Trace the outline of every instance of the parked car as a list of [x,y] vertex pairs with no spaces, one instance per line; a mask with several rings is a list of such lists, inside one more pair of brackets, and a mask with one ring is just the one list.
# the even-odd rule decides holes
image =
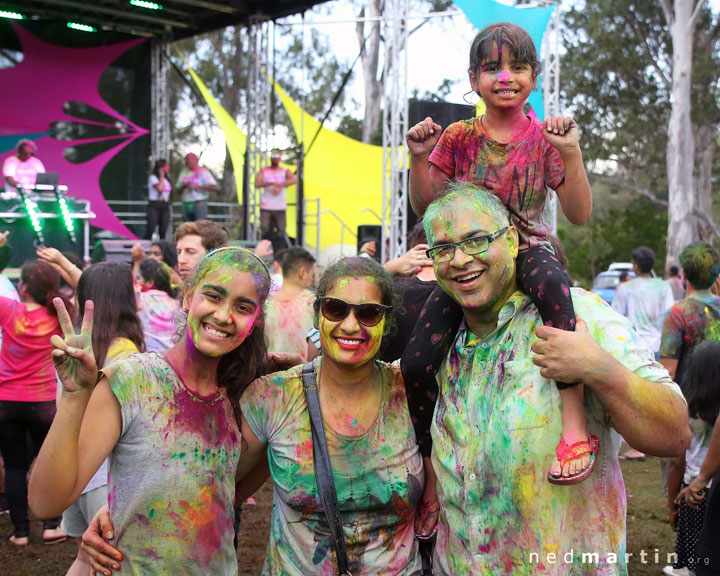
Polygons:
[[630,279],[635,278],[635,273],[623,268],[617,268],[615,269],[602,272],[597,275],[593,283],[591,291],[597,294],[610,305],[613,302],[616,290],[620,282],[620,277],[623,273],[627,273]]

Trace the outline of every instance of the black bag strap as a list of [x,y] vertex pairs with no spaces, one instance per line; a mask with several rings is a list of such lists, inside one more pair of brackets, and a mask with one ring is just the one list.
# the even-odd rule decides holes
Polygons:
[[338,573],[342,576],[353,576],[348,568],[348,559],[345,539],[339,515],[337,498],[328,450],[321,409],[317,388],[314,366],[311,361],[303,365],[302,374],[302,381],[311,424],[314,468],[320,501],[329,524],[331,542],[336,555]]

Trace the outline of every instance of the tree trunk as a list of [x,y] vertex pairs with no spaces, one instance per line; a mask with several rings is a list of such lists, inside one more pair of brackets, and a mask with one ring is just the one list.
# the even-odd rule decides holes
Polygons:
[[366,7],[361,11],[360,16],[364,16],[371,20],[367,23],[359,22],[356,28],[359,44],[361,48],[361,58],[363,69],[363,77],[365,97],[365,110],[362,127],[362,142],[369,143],[373,135],[378,128],[381,116],[381,108],[382,90],[378,75],[378,67],[381,36],[381,22],[372,20],[382,16],[382,0],[367,0]]
[[694,157],[694,144],[691,119],[691,88],[694,24],[691,18],[694,4],[693,0],[674,0],[674,18],[670,26],[673,49],[672,90],[671,98],[672,108],[668,128],[667,167],[669,194],[668,213],[667,264],[677,264],[679,252],[688,244],[697,240],[699,236],[696,216],[694,212],[698,205],[693,177]]
[[[699,126],[695,125],[693,128],[695,136],[695,149],[697,153],[697,159],[695,169],[695,186],[698,200],[697,207],[702,213],[706,214],[709,219],[713,220],[712,197],[712,171],[714,158],[717,146],[716,137],[716,126],[709,124]],[[699,220],[699,238],[705,242],[710,242],[715,235],[709,223]]]

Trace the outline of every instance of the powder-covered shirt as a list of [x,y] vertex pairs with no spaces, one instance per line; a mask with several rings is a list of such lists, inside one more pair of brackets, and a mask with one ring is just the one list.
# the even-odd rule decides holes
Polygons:
[[[353,437],[338,434],[326,425],[325,430],[342,524],[347,544],[350,571],[356,576],[417,575],[421,569],[413,527],[416,505],[423,493],[424,479],[422,459],[416,444],[399,369],[377,362],[383,377],[382,401],[376,421],[363,436]],[[319,502],[314,471],[310,422],[301,379],[301,365],[290,370],[258,379],[247,389],[241,400],[242,413],[258,439],[267,444],[268,459],[274,486],[273,506],[269,542],[262,574],[290,576],[335,576],[336,567],[329,539],[329,526]]]
[[[269,186],[264,186],[260,199],[260,208],[266,210],[284,210],[287,208],[286,189],[283,185],[282,190],[276,194],[271,193]],[[275,168],[271,166],[267,166],[261,169],[263,180],[265,184],[284,184],[287,179],[288,168],[279,167]]]
[[138,315],[142,324],[147,351],[163,351],[172,347],[176,330],[173,318],[180,307],[180,301],[161,290],[150,289],[144,292],[137,292],[138,306]]
[[120,405],[122,420],[121,435],[110,456],[108,491],[110,512],[115,528],[115,537],[111,543],[125,554],[119,574],[190,575],[237,575],[237,561],[233,544],[233,519],[234,480],[240,452],[240,434],[233,408],[223,388],[211,396],[201,397],[189,391],[160,353],[145,353],[119,360],[103,371]]
[[[539,367],[532,363],[531,345],[543,321],[529,297],[518,290],[501,309],[496,330],[482,339],[475,338],[463,325],[438,375],[440,392],[432,423],[433,459],[441,508],[434,574],[487,576],[508,575],[627,575],[625,533],[626,494],[618,459],[618,434],[611,434],[611,420],[596,396],[585,388],[585,403],[589,432],[599,437],[599,453],[592,474],[581,483],[571,486],[554,486],[545,479],[561,434],[562,403],[555,383],[541,376]],[[594,340],[632,372],[667,387],[682,397],[678,388],[641,339],[632,330],[628,320],[615,313],[594,294],[572,288],[574,309],[585,321]]]
[[216,181],[210,172],[206,168],[199,167],[193,171],[186,168],[182,170],[178,178],[178,187],[183,187],[182,198],[182,202],[187,203],[192,203],[207,200],[208,196],[204,190],[197,189],[201,186],[215,185]]
[[484,127],[480,117],[453,123],[445,130],[430,156],[429,161],[456,181],[466,181],[487,188],[505,204],[510,212],[512,222],[519,232],[522,249],[537,246],[550,246],[548,239],[552,225],[547,197],[546,186],[555,191],[566,175],[560,153],[542,137],[540,122],[528,116],[529,122],[526,130],[507,144],[494,141]]
[[675,381],[682,386],[687,362],[690,354],[695,347],[705,340],[720,340],[720,297],[714,295],[708,290],[699,291],[675,304],[666,316],[663,324],[660,351],[661,358],[678,359]]
[[45,173],[45,168],[42,162],[37,158],[32,156],[24,162],[14,155],[7,158],[3,164],[3,176],[5,191],[7,193],[14,193],[17,191],[16,187],[8,183],[4,177],[12,177],[24,187],[33,187],[36,182],[36,177],[38,173]]
[[57,317],[50,315],[45,307],[37,308],[28,312],[27,304],[0,296],[0,327],[2,331],[2,347],[0,351],[0,400],[28,402],[55,401],[57,386],[56,372],[51,357],[52,347],[49,337],[62,334]]
[[305,290],[292,300],[279,300],[275,297],[268,298],[266,302],[265,332],[268,342],[268,350],[272,352],[283,352],[300,353],[304,359],[307,355],[307,333],[313,326],[313,310],[312,306],[315,296],[312,292]]
[[167,177],[164,178],[161,192],[160,193],[156,187],[160,182],[159,178],[154,174],[149,176],[148,185],[148,201],[156,201],[160,200],[168,203],[172,189],[172,185]]
[[612,305],[613,309],[629,319],[637,332],[654,352],[658,352],[660,348],[663,322],[667,311],[674,305],[674,299],[671,287],[664,281],[658,278],[638,277],[618,285]]
[[[106,354],[105,362],[103,368],[107,367],[118,360],[132,355],[138,353],[138,349],[134,342],[126,338],[115,338],[110,345]],[[82,493],[84,494],[102,486],[108,485],[108,461],[106,459],[88,483]]]

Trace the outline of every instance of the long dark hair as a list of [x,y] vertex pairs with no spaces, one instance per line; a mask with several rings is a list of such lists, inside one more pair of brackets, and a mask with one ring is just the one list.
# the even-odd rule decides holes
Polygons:
[[225,388],[235,411],[239,415],[239,399],[246,388],[253,380],[265,374],[267,365],[267,347],[264,331],[264,304],[270,289],[270,275],[264,263],[250,251],[237,247],[222,247],[210,252],[201,259],[196,268],[186,293],[192,293],[207,274],[223,266],[252,274],[259,299],[259,309],[253,330],[239,346],[221,358],[218,367],[218,385]]
[[171,273],[167,264],[146,257],[140,264],[139,269],[140,274],[143,280],[150,283],[154,289],[160,290],[165,292],[170,296],[175,297],[176,291],[171,284]]
[[45,307],[48,313],[53,316],[57,316],[57,312],[53,303],[53,299],[57,297],[62,299],[69,314],[72,318],[74,311],[72,303],[59,292],[60,284],[60,276],[56,269],[46,262],[39,260],[25,262],[21,269],[21,279],[23,288],[29,297],[36,303]]
[[162,254],[162,259],[170,268],[175,269],[178,263],[178,259],[177,252],[175,244],[167,240],[159,240],[152,243],[152,246],[158,246]]
[[683,382],[683,392],[687,400],[690,417],[700,419],[714,426],[720,412],[720,341],[712,340],[707,340],[698,345],[692,352],[688,361]]
[[104,365],[109,347],[114,339],[121,337],[131,340],[142,353],[145,349],[145,344],[142,326],[137,314],[137,306],[131,269],[126,264],[117,262],[100,262],[93,265],[83,271],[78,284],[77,293],[81,322],[84,311],[85,301],[92,300],[95,304],[92,341],[96,364],[100,367]]
[[168,164],[167,160],[163,159],[158,159],[155,163],[152,170],[152,174],[156,176],[159,180],[160,176],[160,169],[167,165]]

